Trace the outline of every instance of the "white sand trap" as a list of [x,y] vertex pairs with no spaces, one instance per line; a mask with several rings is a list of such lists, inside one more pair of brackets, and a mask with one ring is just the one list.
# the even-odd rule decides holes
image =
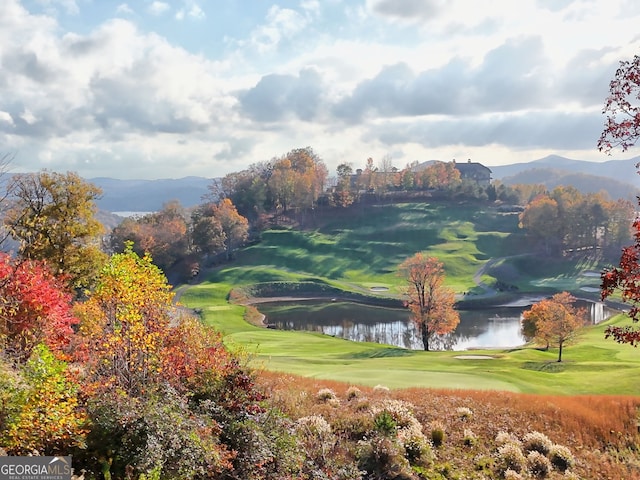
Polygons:
[[488,360],[495,359],[495,357],[487,355],[459,355],[454,357],[454,358],[459,359],[482,360]]
[[388,287],[384,286],[373,286],[369,288],[371,291],[378,292],[388,291],[389,289]]
[[582,287],[579,289],[586,292],[593,293],[600,292],[601,289],[597,287],[593,287],[586,286]]

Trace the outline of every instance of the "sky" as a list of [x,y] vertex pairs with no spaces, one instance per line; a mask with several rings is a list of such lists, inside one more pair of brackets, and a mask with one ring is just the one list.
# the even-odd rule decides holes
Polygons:
[[595,147],[606,118],[601,112],[618,63],[640,53],[640,2],[629,0],[222,0],[0,0],[0,155],[11,155],[11,171],[73,171],[86,178],[154,179],[192,176],[219,177],[283,155],[295,148],[311,147],[333,173],[341,162],[361,169],[369,158],[402,168],[416,160],[470,160],[492,166],[528,162],[553,154],[579,160],[598,161],[637,156],[635,149],[609,157]]

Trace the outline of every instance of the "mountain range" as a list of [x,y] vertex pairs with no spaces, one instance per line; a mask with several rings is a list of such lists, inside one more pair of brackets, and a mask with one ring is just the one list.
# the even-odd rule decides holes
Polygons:
[[[598,192],[605,189],[613,199],[624,198],[634,200],[640,192],[640,177],[637,173],[636,164],[640,163],[640,156],[626,160],[611,160],[603,162],[592,162],[580,160],[574,160],[556,155],[552,155],[530,162],[496,166],[486,165],[492,170],[492,178],[508,185],[519,183],[540,183],[551,189],[558,185],[570,185],[585,193]],[[178,179],[138,180],[121,180],[102,177],[87,180],[103,189],[103,196],[96,202],[99,209],[108,212],[148,212],[160,210],[164,204],[172,200],[177,200],[185,207],[193,207],[203,202],[203,196],[209,193],[209,186],[214,182],[213,178],[190,176]]]

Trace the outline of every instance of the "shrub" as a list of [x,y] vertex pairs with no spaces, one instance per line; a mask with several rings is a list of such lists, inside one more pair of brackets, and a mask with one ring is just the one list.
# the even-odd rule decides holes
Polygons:
[[431,424],[431,440],[434,446],[438,447],[443,444],[446,437],[444,426],[441,422],[436,421]]
[[412,478],[411,469],[409,462],[405,456],[405,450],[396,440],[388,437],[375,436],[371,440],[358,442],[357,456],[360,468],[364,469],[372,478],[381,479]]
[[469,429],[464,429],[463,440],[464,445],[467,446],[472,446],[476,444],[478,440],[477,437],[473,431]]
[[506,471],[511,470],[518,473],[524,470],[526,465],[526,459],[519,445],[511,443],[506,443],[498,449],[498,454],[502,471],[506,473]]
[[348,401],[359,399],[362,397],[362,393],[360,389],[354,386],[350,386],[347,390],[346,393],[346,397]]
[[401,431],[398,438],[405,450],[405,456],[411,465],[426,467],[432,465],[434,459],[434,455],[429,442],[425,436],[420,432],[413,429]]
[[328,457],[335,444],[336,439],[328,422],[321,415],[312,415],[300,418],[296,423],[296,429],[299,434],[300,439],[300,443],[304,450],[306,459],[313,461],[317,466],[324,467],[328,462]]
[[384,410],[377,414],[374,418],[374,427],[375,431],[383,435],[388,436],[396,436],[398,426],[392,415],[388,411]]
[[497,434],[495,441],[499,447],[508,443],[516,445],[520,445],[520,440],[516,436],[512,434],[507,432],[502,431]]
[[563,476],[564,480],[581,480],[579,476],[573,472],[566,470]]
[[526,434],[523,439],[523,448],[525,452],[535,451],[540,453],[546,456],[553,444],[549,438],[544,434],[540,432],[535,431]]
[[504,472],[504,479],[507,480],[521,480],[524,478],[519,473],[513,470],[509,469]]
[[473,416],[473,412],[470,408],[466,407],[457,407],[456,412],[460,420],[464,421],[471,420]]
[[373,406],[372,411],[375,415],[383,411],[388,412],[396,423],[399,428],[408,427],[416,421],[412,411],[413,405],[408,402],[397,400],[385,399],[378,405]]
[[317,400],[323,402],[327,402],[330,400],[337,400],[337,397],[334,391],[328,388],[323,388],[318,391],[318,392],[316,396]]
[[575,465],[575,460],[571,452],[567,447],[560,445],[552,445],[549,451],[548,455],[552,465],[557,469],[563,473]]
[[383,394],[389,393],[390,391],[391,390],[387,387],[379,384],[373,387],[373,389],[374,393]]
[[534,450],[530,452],[527,457],[527,464],[529,472],[535,477],[540,478],[544,478],[550,473],[551,469],[551,463],[548,458],[544,455]]

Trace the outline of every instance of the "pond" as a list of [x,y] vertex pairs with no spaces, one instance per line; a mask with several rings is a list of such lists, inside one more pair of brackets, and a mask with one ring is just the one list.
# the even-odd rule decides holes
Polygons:
[[[354,341],[382,343],[412,349],[422,349],[422,344],[414,325],[410,322],[408,310],[399,308],[385,308],[344,301],[310,300],[297,300],[284,302],[262,303],[257,308],[266,316],[265,322],[272,328],[287,330],[298,330],[319,332],[329,335]],[[526,299],[526,301],[515,301],[507,305],[491,308],[471,310],[459,310],[460,322],[455,332],[439,338],[429,346],[435,349],[463,350],[481,348],[510,348],[522,345],[526,342],[520,332],[520,321],[523,310],[528,309],[534,299]],[[588,308],[592,322],[597,323],[611,316],[615,312],[602,304],[580,300],[577,306]]]

